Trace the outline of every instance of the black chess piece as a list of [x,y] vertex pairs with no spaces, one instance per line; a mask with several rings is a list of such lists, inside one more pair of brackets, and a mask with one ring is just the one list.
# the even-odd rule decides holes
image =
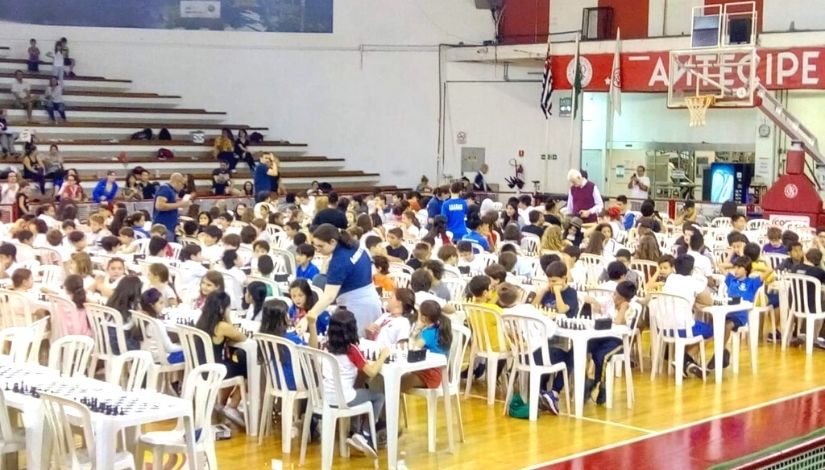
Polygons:
[[12,391],[16,393],[19,393],[20,390],[19,383],[15,382],[13,386]]

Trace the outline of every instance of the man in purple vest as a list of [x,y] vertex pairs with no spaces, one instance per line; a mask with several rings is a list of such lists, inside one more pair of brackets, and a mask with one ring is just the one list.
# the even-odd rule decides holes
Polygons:
[[596,223],[599,215],[602,212],[604,205],[602,198],[598,189],[594,183],[587,180],[578,170],[572,169],[568,173],[568,180],[570,184],[570,190],[568,196],[567,205],[564,210],[568,215],[580,217],[584,223]]

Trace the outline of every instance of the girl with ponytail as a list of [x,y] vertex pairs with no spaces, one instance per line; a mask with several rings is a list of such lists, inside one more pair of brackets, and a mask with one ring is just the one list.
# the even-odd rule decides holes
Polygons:
[[[420,304],[417,324],[415,328],[415,332],[410,340],[410,349],[425,349],[432,353],[448,355],[452,341],[452,331],[450,319],[443,313],[439,304],[432,300],[426,300]],[[408,374],[403,377],[401,385],[402,393],[410,388],[436,388],[440,386],[442,378],[441,369],[435,368],[416,372],[412,374]]]
[[412,324],[416,322],[415,301],[415,295],[410,289],[402,288],[396,290],[388,300],[387,311],[378,320],[367,327],[366,336],[369,339],[374,340],[382,346],[389,346],[408,341]]
[[57,323],[62,325],[62,330],[61,335],[82,335],[91,336],[92,332],[89,326],[85,311],[86,294],[83,277],[76,274],[71,274],[66,277],[63,284],[64,292],[74,305],[75,309],[62,309],[62,303],[58,305],[58,311],[54,314],[60,318]]

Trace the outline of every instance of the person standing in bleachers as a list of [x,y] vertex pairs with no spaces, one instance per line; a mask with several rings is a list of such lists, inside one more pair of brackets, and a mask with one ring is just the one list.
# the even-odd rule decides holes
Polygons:
[[30,39],[30,45],[27,51],[28,56],[27,65],[27,71],[34,73],[39,73],[40,51],[36,39]]
[[264,200],[268,197],[270,192],[277,191],[279,181],[279,169],[272,153],[265,153],[261,155],[259,163],[257,164],[253,173],[253,178],[255,197],[256,203]]

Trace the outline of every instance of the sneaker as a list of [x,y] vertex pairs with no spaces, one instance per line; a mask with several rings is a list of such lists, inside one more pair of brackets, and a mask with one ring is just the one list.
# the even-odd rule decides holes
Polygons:
[[376,459],[378,454],[371,444],[363,434],[359,433],[355,433],[347,439],[347,443],[352,447],[370,457]]
[[604,405],[606,402],[606,388],[603,384],[598,387],[598,393],[595,401],[597,405]]
[[[727,368],[729,366],[730,362],[730,355],[729,351],[725,349],[723,355],[723,368]],[[716,355],[712,356],[706,368],[709,370],[714,370],[715,368],[715,356]]]
[[540,399],[539,404],[556,415],[560,415],[559,406],[559,399],[555,391],[546,391],[540,393]]
[[825,338],[822,337],[818,337],[814,342],[814,346],[821,349],[825,349]]
[[673,366],[674,371],[680,371],[684,379],[688,376],[687,369],[687,360],[683,366],[679,366],[676,362],[677,361],[671,361],[671,365]]
[[778,331],[774,331],[776,332],[772,332],[768,333],[766,340],[769,343],[780,343],[781,341],[781,333]]
[[235,407],[225,406],[222,411],[224,415],[232,422],[237,425],[241,427],[245,427],[245,424],[243,416]]
[[703,376],[703,369],[698,364],[694,363],[689,363],[686,368],[686,372],[689,374],[701,379]]
[[595,385],[595,381],[592,379],[585,379],[585,383],[583,393],[584,400],[585,402],[591,399],[592,392]]

